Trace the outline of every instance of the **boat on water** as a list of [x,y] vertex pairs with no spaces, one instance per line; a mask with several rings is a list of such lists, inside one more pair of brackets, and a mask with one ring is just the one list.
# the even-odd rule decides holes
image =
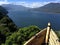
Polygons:
[[47,28],[44,29],[39,32],[34,36],[25,43],[24,45],[60,45],[59,39],[55,32],[54,32],[52,28],[51,30],[51,24],[49,22]]

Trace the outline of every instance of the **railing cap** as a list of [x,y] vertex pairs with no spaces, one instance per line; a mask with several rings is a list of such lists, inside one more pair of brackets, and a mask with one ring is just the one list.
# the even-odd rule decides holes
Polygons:
[[51,25],[49,21],[48,23],[48,27],[52,26]]

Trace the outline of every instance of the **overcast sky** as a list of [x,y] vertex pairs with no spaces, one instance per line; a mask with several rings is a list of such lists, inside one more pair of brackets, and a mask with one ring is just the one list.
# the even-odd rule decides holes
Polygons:
[[60,3],[60,0],[0,0],[0,5],[5,4],[11,4],[18,5],[22,5],[27,7],[34,8],[39,7],[52,2],[55,3]]

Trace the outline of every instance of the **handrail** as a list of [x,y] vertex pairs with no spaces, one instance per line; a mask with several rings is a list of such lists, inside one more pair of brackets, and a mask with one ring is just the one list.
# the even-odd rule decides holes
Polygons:
[[46,34],[45,45],[48,45],[49,39],[50,32],[51,26],[50,28],[51,25],[49,21],[48,25]]

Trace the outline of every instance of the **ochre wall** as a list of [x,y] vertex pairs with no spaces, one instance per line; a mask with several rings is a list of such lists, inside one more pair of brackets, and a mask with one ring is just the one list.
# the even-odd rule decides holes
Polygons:
[[34,36],[23,45],[42,45],[42,44],[44,41],[46,34],[46,29],[45,29],[41,31]]

